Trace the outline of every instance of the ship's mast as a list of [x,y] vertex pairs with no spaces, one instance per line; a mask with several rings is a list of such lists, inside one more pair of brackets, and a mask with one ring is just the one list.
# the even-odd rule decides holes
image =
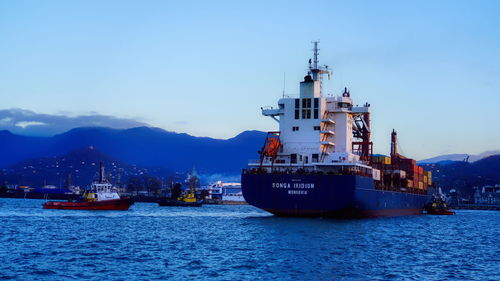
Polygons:
[[318,67],[318,58],[319,52],[318,45],[319,41],[315,41],[313,42],[314,46],[314,69],[317,69]]
[[328,79],[330,79],[330,72],[327,65],[321,66],[319,64],[319,51],[320,49],[318,47],[319,41],[313,41],[314,48],[313,49],[313,61],[309,60],[309,74],[312,74],[312,80],[315,81],[320,81],[320,96],[322,96],[322,75],[324,74],[328,74]]

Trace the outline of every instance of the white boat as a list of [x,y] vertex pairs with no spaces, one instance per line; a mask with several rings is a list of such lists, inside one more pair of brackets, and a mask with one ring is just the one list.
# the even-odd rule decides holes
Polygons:
[[244,203],[245,201],[242,192],[241,187],[241,183],[229,182],[231,183],[225,183],[221,181],[217,181],[217,182],[208,186],[209,195],[206,199],[220,200],[224,202],[239,202]]

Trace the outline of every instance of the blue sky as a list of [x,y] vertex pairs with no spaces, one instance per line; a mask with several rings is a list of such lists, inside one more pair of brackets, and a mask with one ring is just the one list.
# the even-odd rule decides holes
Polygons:
[[488,150],[500,149],[500,127],[497,122],[500,102],[500,1],[488,1],[193,1],[1,1],[0,9],[0,109],[21,109],[43,115],[86,116],[93,115],[106,116],[159,127],[167,130],[220,138],[229,138],[244,130],[276,130],[276,122],[260,115],[260,106],[275,105],[282,92],[284,72],[286,93],[292,96],[298,94],[298,84],[304,75],[307,61],[311,56],[312,40],[320,39],[320,62],[327,64],[333,69],[333,78],[324,85],[327,93],[339,94],[344,86],[348,86],[356,103],[369,102],[372,106],[373,134],[376,152],[388,154],[390,130],[398,129],[402,150],[406,155],[419,159],[446,153],[478,153]]

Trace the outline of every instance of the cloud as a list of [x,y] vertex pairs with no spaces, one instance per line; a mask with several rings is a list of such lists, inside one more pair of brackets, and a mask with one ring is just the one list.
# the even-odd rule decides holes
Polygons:
[[50,136],[68,131],[73,128],[80,127],[107,127],[119,129],[124,129],[142,126],[149,126],[148,124],[132,119],[103,115],[93,112],[91,114],[79,116],[68,116],[68,113],[64,114],[43,114],[34,112],[29,110],[15,108],[13,109],[0,109],[0,130],[8,130],[13,133],[17,134],[35,136]]
[[43,125],[47,125],[47,124],[42,122],[36,121],[20,121],[22,122],[18,122],[14,125],[20,127],[24,129],[29,126],[36,126]]

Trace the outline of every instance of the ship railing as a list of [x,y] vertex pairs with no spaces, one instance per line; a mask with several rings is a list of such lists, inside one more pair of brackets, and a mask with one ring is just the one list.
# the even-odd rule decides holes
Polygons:
[[352,167],[347,167],[339,166],[339,169],[328,171],[314,170],[303,168],[298,168],[282,167],[269,171],[265,168],[253,168],[243,169],[242,172],[244,174],[298,174],[321,175],[355,175],[369,177],[373,177],[371,170],[364,168],[356,169],[352,169]]

